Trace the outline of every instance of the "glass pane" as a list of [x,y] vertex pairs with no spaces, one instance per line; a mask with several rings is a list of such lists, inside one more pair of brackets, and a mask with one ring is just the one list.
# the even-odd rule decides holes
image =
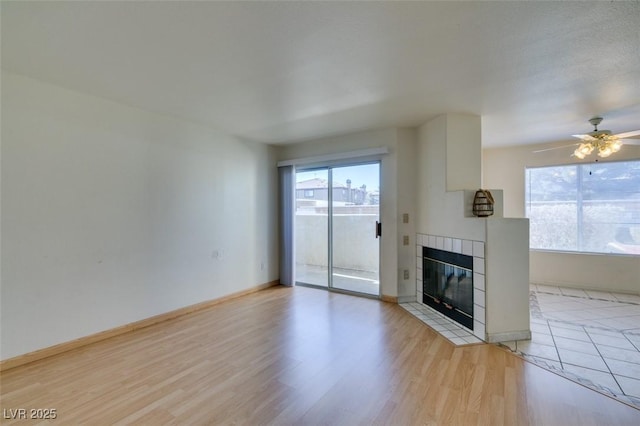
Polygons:
[[608,162],[604,163],[581,165],[582,171],[582,220],[580,227],[582,232],[580,250],[590,252],[613,252],[631,254],[640,254],[640,162]]
[[526,203],[527,216],[530,220],[530,247],[536,249],[568,250],[573,251],[577,250],[577,173],[576,166],[560,166],[558,167],[551,167],[528,169],[526,182],[527,186]]
[[308,171],[296,172],[295,243],[296,274],[295,281],[299,283],[327,287],[328,281],[328,169],[319,169]]
[[607,253],[640,254],[640,161],[621,161],[526,169],[526,212],[530,222],[530,248],[541,249]]
[[376,221],[379,221],[379,202],[380,198],[379,183],[379,163],[332,168],[333,201],[332,206],[333,213],[332,218],[332,284],[334,288],[374,295],[379,295],[379,240],[375,236]]

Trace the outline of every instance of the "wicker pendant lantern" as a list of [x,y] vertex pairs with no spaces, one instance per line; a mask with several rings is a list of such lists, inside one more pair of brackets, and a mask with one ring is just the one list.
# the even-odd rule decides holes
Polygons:
[[479,189],[475,194],[473,204],[473,214],[478,217],[487,217],[493,215],[494,211],[494,200],[491,194],[488,190]]

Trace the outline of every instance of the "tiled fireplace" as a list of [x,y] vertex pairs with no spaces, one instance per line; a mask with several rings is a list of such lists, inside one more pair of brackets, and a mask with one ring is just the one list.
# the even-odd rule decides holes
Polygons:
[[465,255],[473,257],[473,330],[461,324],[459,325],[470,333],[482,340],[486,340],[485,285],[485,243],[481,241],[477,241],[453,238],[442,236],[423,234],[417,234],[416,239],[416,262],[417,268],[416,275],[417,279],[416,286],[416,293],[417,301],[422,304],[423,298],[423,249],[426,247],[452,253]]

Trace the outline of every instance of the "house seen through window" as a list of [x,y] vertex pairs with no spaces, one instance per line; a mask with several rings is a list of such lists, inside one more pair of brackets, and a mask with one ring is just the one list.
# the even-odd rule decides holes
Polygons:
[[640,160],[636,160],[530,168],[526,168],[525,185],[525,203],[526,215],[530,220],[530,249],[640,255]]

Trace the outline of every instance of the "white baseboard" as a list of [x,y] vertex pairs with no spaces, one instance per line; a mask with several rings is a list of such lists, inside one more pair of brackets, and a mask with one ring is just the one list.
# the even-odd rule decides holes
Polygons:
[[487,333],[487,342],[491,343],[495,343],[508,341],[523,340],[531,340],[531,330],[523,330],[521,331],[515,331],[499,333]]

